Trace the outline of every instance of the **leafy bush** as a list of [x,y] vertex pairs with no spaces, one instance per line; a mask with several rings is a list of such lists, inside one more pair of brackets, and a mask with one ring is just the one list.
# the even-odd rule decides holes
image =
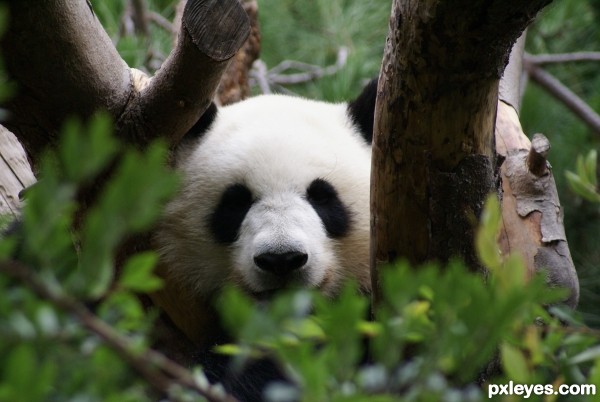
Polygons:
[[[161,283],[151,272],[157,257],[151,253],[136,255],[125,264],[122,275],[115,283],[115,255],[118,244],[128,235],[148,229],[160,212],[161,206],[176,187],[175,175],[165,169],[166,148],[157,143],[144,153],[129,151],[120,157],[112,179],[105,187],[102,195],[86,214],[82,222],[73,230],[78,205],[74,202],[78,188],[87,185],[115,159],[121,146],[110,135],[112,122],[105,116],[97,116],[86,128],[74,121],[66,125],[57,154],[47,154],[43,160],[38,182],[28,191],[20,225],[13,235],[4,238],[0,244],[0,339],[0,376],[0,401],[89,400],[138,401],[144,399],[146,386],[137,380],[123,358],[123,353],[106,346],[101,339],[107,336],[104,326],[109,326],[108,335],[120,329],[127,338],[122,347],[143,350],[147,345],[147,334],[152,322],[133,293],[155,290]],[[97,303],[97,318],[83,306]]]
[[[370,302],[349,283],[335,302],[307,289],[282,294],[267,305],[255,304],[233,288],[225,291],[218,304],[227,327],[236,335],[239,343],[221,346],[218,351],[232,355],[235,363],[256,356],[274,356],[299,388],[274,383],[265,393],[268,401],[286,401],[300,394],[305,401],[477,401],[487,399],[487,384],[600,384],[600,347],[597,333],[580,325],[569,312],[559,307],[543,308],[560,300],[564,292],[547,289],[542,278],[526,281],[522,262],[513,258],[503,261],[497,250],[498,204],[491,198],[477,241],[481,258],[490,271],[487,280],[455,260],[447,266],[409,267],[405,262],[382,268],[383,300],[374,308],[375,318],[368,321]],[[125,236],[148,229],[175,188],[176,177],[164,167],[165,149],[157,144],[142,154],[136,151],[118,152],[122,147],[109,134],[110,120],[100,115],[86,127],[76,123],[67,124],[57,153],[45,156],[39,182],[28,191],[20,229],[0,242],[0,363],[0,401],[136,401],[156,399],[155,387],[170,400],[203,400],[199,393],[212,400],[222,400],[222,390],[208,386],[201,372],[174,371],[163,357],[148,349],[153,314],[144,311],[135,293],[155,290],[161,283],[151,272],[157,256],[149,252],[130,257],[118,279],[114,277],[114,258],[118,244]],[[117,160],[113,177],[73,231],[77,208],[75,197],[79,188]],[[530,400],[592,400],[585,397],[531,396]],[[490,370],[499,359],[501,370]],[[515,400],[501,394],[496,400]]]

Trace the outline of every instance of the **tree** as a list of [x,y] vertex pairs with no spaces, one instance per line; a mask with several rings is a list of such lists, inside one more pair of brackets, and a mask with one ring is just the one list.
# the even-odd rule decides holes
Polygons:
[[[389,45],[380,80],[378,113],[376,119],[375,163],[386,161],[383,168],[374,168],[375,258],[379,263],[402,256],[417,264],[433,257],[446,262],[451,255],[459,254],[475,267],[479,265],[472,246],[472,224],[468,219],[480,215],[484,195],[495,188],[493,140],[498,83],[513,42],[546,1],[504,3],[470,2],[463,7],[437,2],[408,2],[394,2]],[[57,130],[63,118],[72,110],[88,117],[98,106],[107,109],[117,121],[117,135],[142,149],[153,139],[164,135],[171,146],[175,146],[185,131],[198,117],[211,99],[224,68],[248,33],[244,15],[236,2],[190,1],[183,16],[183,31],[175,51],[163,69],[151,80],[134,70],[129,70],[118,57],[84,1],[73,3],[49,2],[32,5],[14,0],[9,3],[15,22],[3,43],[10,72],[25,90],[8,106],[14,115],[8,125],[24,143],[31,161],[37,166],[42,146],[55,144]],[[55,59],[61,62],[49,80],[39,78],[37,67]],[[41,45],[38,38],[57,38],[56,50]],[[96,193],[93,189],[81,197],[85,201],[92,200]],[[222,25],[219,17],[224,15],[234,16]],[[400,226],[384,225],[385,221],[404,223]],[[395,128],[408,126],[410,135]],[[208,33],[222,32],[215,41]],[[499,114],[513,113],[500,106]],[[43,16],[48,24],[36,24]],[[387,179],[400,180],[387,186]],[[392,194],[391,202],[384,201]]]
[[[475,270],[481,269],[473,247],[473,220],[479,217],[485,196],[496,189],[494,139],[496,116],[503,120],[511,112],[501,104],[498,109],[498,88],[513,45],[538,12],[548,1],[502,3],[485,1],[464,4],[433,2],[394,1],[389,32],[380,76],[374,130],[372,187],[372,274],[375,290],[379,288],[377,266],[404,256],[414,265],[433,259],[446,262],[453,256],[460,256]],[[551,269],[561,273],[560,285],[570,288],[573,293],[571,305],[576,304],[578,283],[570,257]],[[548,262],[536,264],[537,269]],[[517,231],[526,229],[522,226]]]

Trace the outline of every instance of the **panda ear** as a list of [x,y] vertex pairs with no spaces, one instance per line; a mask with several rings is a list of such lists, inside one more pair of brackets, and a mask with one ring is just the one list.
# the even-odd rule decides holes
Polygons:
[[353,101],[349,103],[347,108],[350,119],[359,130],[365,140],[370,145],[372,141],[375,104],[377,93],[378,78],[374,78],[364,87],[362,93]]
[[191,140],[195,140],[199,138],[210,129],[213,123],[217,116],[218,111],[217,107],[213,101],[206,110],[194,125],[184,136],[181,142],[183,143]]

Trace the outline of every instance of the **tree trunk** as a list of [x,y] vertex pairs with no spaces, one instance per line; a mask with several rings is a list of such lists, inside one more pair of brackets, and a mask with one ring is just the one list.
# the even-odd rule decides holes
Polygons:
[[494,142],[494,130],[498,96],[498,84],[509,56],[511,47],[537,13],[550,0],[520,1],[483,0],[450,2],[441,1],[393,0],[389,31],[379,81],[374,130],[371,197],[372,229],[371,262],[375,302],[379,293],[378,266],[403,257],[415,266],[429,260],[447,261],[450,256],[460,256],[475,270],[481,269],[473,249],[473,231],[486,195],[496,190]]

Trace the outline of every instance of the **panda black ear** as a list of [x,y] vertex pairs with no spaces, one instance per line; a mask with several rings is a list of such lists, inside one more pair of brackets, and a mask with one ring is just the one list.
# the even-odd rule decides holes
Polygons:
[[362,93],[353,101],[348,104],[348,113],[351,120],[359,130],[365,140],[368,144],[372,143],[373,128],[374,122],[374,114],[377,92],[378,78],[374,78],[364,87]]
[[217,116],[218,111],[217,107],[213,101],[206,110],[194,125],[184,136],[181,143],[194,140],[199,138],[210,129],[213,123]]

